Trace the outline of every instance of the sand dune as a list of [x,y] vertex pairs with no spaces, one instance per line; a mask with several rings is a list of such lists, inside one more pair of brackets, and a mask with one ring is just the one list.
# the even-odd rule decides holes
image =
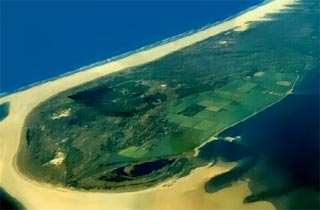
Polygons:
[[225,189],[213,194],[204,193],[203,185],[210,177],[228,170],[235,165],[221,163],[211,168],[205,167],[195,169],[189,176],[179,179],[169,187],[158,186],[144,191],[123,193],[108,193],[82,192],[53,187],[49,185],[38,183],[25,177],[16,169],[15,156],[19,146],[20,134],[26,116],[37,104],[62,91],[102,76],[134,66],[139,65],[156,60],[168,54],[225,31],[233,29],[243,31],[250,27],[249,21],[270,21],[266,14],[279,12],[289,4],[293,4],[295,0],[275,0],[258,7],[230,20],[178,40],[158,46],[148,50],[139,52],[114,62],[94,67],[84,71],[75,73],[31,88],[17,93],[0,98],[0,103],[10,101],[10,111],[9,116],[0,122],[0,185],[9,193],[18,199],[29,209],[110,209],[114,210],[119,209],[206,209],[249,209],[275,209],[269,202],[258,202],[246,205],[242,203],[244,197],[251,194],[246,182],[240,182],[230,188]]

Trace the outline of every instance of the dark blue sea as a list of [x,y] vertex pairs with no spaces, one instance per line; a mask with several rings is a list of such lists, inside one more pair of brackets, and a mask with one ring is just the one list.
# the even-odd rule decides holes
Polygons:
[[[247,160],[234,170],[223,175],[212,178],[205,187],[208,192],[214,192],[228,186],[240,179],[246,178],[250,180],[249,185],[252,194],[245,199],[245,202],[253,202],[261,200],[267,200],[273,203],[277,209],[320,209],[320,179],[320,161],[319,157],[320,153],[320,133],[319,129],[320,125],[320,86],[319,82],[320,74],[320,66],[306,73],[294,89],[293,94],[288,96],[278,103],[261,112],[249,119],[226,130],[219,135],[220,139],[206,144],[200,151],[200,158],[207,160],[222,158],[226,161],[234,161],[239,160],[247,156]],[[242,136],[238,144],[228,142],[221,140],[227,137],[235,137]],[[287,200],[285,206],[280,198]]]
[[262,2],[262,0],[223,0],[219,1],[177,1],[173,2],[165,1],[152,2],[142,1],[135,2],[129,1],[96,1],[92,2],[88,1],[49,1],[1,1],[1,37],[1,65],[0,92],[10,92],[35,82],[51,78],[93,63],[151,44],[157,41],[214,23],[236,14]]

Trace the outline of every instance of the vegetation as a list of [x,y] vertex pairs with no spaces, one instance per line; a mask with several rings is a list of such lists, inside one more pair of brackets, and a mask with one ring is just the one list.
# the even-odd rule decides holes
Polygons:
[[298,77],[316,65],[319,59],[318,36],[319,27],[318,20],[308,12],[304,5],[298,5],[285,12],[273,15],[274,21],[266,22],[252,23],[253,27],[243,32],[228,31],[168,55],[156,61],[127,69],[65,91],[40,104],[31,112],[26,120],[22,138],[23,142],[18,157],[18,163],[22,172],[39,180],[61,185],[86,189],[117,189],[126,190],[151,186],[171,177],[188,174],[192,167],[203,162],[196,162],[186,154],[222,130],[252,115],[286,96],[290,91]]

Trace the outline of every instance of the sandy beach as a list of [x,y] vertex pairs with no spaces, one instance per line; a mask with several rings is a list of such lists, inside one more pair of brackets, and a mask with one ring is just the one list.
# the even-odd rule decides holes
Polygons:
[[24,121],[29,112],[37,105],[57,93],[95,79],[99,77],[131,67],[147,63],[158,59],[170,53],[191,45],[210,37],[229,30],[243,31],[249,29],[251,21],[271,21],[266,15],[273,13],[281,12],[287,5],[294,4],[296,0],[274,0],[262,5],[239,16],[191,35],[129,56],[119,60],[91,68],[87,70],[74,73],[64,77],[0,98],[0,103],[10,102],[10,113],[0,124],[0,186],[22,203],[28,209],[110,209],[114,210],[119,209],[208,209],[275,209],[270,202],[259,202],[248,204],[243,204],[243,199],[251,193],[246,181],[242,181],[229,188],[224,189],[214,194],[205,193],[203,186],[210,177],[227,171],[234,167],[235,163],[219,163],[213,167],[206,166],[193,170],[190,175],[175,181],[170,184],[164,183],[158,186],[143,191],[122,193],[113,193],[83,192],[54,187],[31,180],[19,173],[15,163],[15,156],[19,146],[20,136]]

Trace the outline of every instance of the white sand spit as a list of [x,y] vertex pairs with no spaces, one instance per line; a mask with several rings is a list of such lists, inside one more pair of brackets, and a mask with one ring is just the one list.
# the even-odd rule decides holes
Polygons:
[[67,117],[71,114],[71,110],[73,109],[69,108],[67,109],[62,111],[58,113],[53,114],[51,117],[52,120],[54,120],[62,118]]
[[64,153],[60,152],[57,152],[57,153],[54,159],[50,160],[49,163],[53,165],[59,165],[64,162],[65,157]]
[[[216,193],[210,194],[204,192],[204,183],[215,174],[218,174],[231,169],[235,164],[220,164],[213,167],[204,167],[196,169],[189,175],[178,180],[169,187],[158,186],[144,191],[123,193],[104,193],[75,191],[67,189],[54,187],[43,183],[39,183],[24,176],[17,170],[15,159],[19,146],[20,136],[25,118],[32,109],[43,101],[60,92],[108,74],[156,60],[172,52],[176,51],[223,32],[237,28],[243,30],[250,28],[250,21],[265,21],[267,14],[279,12],[295,2],[294,0],[274,0],[229,20],[196,33],[168,43],[143,51],[138,52],[125,58],[68,75],[64,77],[35,86],[28,89],[0,98],[0,103],[10,102],[10,115],[0,122],[0,185],[9,193],[18,199],[28,209],[36,210],[51,209],[75,209],[79,210],[110,209],[114,210],[125,209],[149,210],[156,209],[162,210],[169,209],[275,209],[269,202],[258,202],[244,205],[242,200],[251,193],[246,182],[241,182],[230,188],[224,189]],[[52,164],[61,164],[64,156],[58,153],[56,158],[52,160]],[[67,117],[71,110],[58,114],[53,118]]]

